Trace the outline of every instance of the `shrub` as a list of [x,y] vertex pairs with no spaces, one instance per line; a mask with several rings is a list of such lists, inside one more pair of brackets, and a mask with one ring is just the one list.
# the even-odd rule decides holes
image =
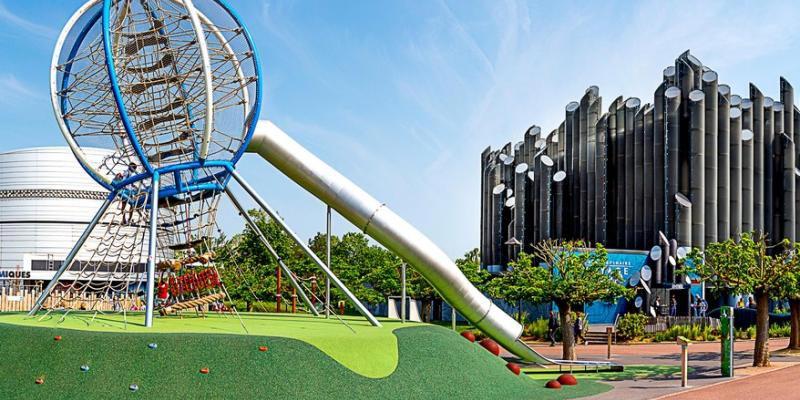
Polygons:
[[642,338],[645,333],[645,326],[650,318],[644,314],[634,313],[629,313],[620,317],[617,327],[618,336],[626,340],[632,340]]
[[769,331],[769,337],[773,338],[778,337],[789,337],[791,330],[790,324],[778,324],[770,326]]
[[526,325],[524,329],[524,334],[531,337],[536,340],[543,340],[547,339],[548,327],[549,319],[540,318]]
[[704,341],[717,340],[719,337],[719,331],[706,325],[674,325],[664,331],[656,333],[653,338],[655,342],[676,341],[678,336],[682,336],[694,341]]

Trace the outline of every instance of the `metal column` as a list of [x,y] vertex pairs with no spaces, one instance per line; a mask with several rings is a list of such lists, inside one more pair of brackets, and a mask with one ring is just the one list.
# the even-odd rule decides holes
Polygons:
[[740,108],[731,108],[730,111],[730,179],[730,236],[738,241],[742,232],[742,214],[743,202],[742,179],[742,114]]
[[717,120],[718,128],[717,200],[717,210],[718,214],[717,223],[717,240],[722,241],[727,240],[730,236],[730,161],[729,157],[730,147],[730,88],[726,85],[718,85],[718,116]]
[[690,171],[691,177],[689,198],[692,204],[691,215],[692,235],[691,246],[704,249],[705,232],[704,228],[705,220],[704,209],[706,197],[705,192],[706,185],[705,180],[705,127],[704,123],[705,111],[705,93],[700,90],[694,90],[689,94],[688,99],[690,103]]
[[158,207],[160,180],[160,173],[154,172],[151,182],[151,211],[149,225],[149,236],[147,266],[146,297],[145,326],[148,328],[152,327],[154,308],[154,287],[156,258]]
[[705,127],[704,131],[705,139],[705,185],[710,189],[705,191],[704,211],[705,217],[705,235],[704,242],[707,243],[717,242],[717,223],[718,217],[717,202],[717,182],[718,160],[717,150],[718,148],[718,126],[717,122],[718,114],[718,77],[716,72],[712,71],[707,71],[703,74],[702,81],[702,85],[705,96],[705,113],[704,123]]
[[290,237],[324,272],[336,287],[340,289],[362,315],[374,326],[380,327],[381,325],[373,315],[327,267],[306,244],[301,238],[294,233],[279,216],[238,173],[236,170],[230,169],[231,175],[237,182],[269,216],[275,220]]

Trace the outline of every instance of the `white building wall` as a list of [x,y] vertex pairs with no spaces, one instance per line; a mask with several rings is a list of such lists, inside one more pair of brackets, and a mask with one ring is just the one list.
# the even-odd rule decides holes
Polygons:
[[[65,258],[103,201],[105,189],[94,181],[81,167],[68,147],[45,147],[18,150],[0,153],[0,270],[19,270],[31,272],[31,279],[49,280],[53,276],[53,271],[31,271],[32,260],[51,260],[55,262],[54,269],[59,267],[58,262]],[[83,149],[89,158],[99,162],[108,152],[103,150]],[[78,259],[88,259],[86,252],[79,254]],[[88,249],[95,246],[91,243],[87,243]]]

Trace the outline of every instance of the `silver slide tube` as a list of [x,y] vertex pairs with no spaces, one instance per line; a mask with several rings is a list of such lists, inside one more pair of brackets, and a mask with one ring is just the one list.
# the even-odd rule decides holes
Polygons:
[[[528,347],[519,339],[522,332],[522,326],[473,286],[449,257],[428,238],[380,202],[300,145],[269,121],[260,121],[247,151],[258,154],[305,189],[338,212],[346,219],[405,260],[420,272],[459,313],[509,351],[526,360],[538,362],[551,362]],[[234,172],[233,177],[240,181],[238,174]],[[339,280],[331,277],[335,284]]]
[[372,314],[366,308],[332,272],[304,242],[295,232],[291,230],[288,226],[278,215],[238,173],[235,169],[230,170],[232,176],[240,185],[270,217],[280,224],[282,228],[291,238],[323,271],[336,287],[340,289],[362,315],[374,326],[382,326]]
[[[296,278],[293,273],[283,261],[281,257],[269,242],[255,222],[229,188],[226,187],[225,191],[232,203],[239,213],[245,220],[249,227],[254,231],[273,258],[275,259],[279,266],[287,276],[293,288],[297,291],[305,305],[314,316],[319,316],[318,312],[311,301],[310,301],[302,287],[298,283]],[[280,287],[278,291],[280,294]]]
[[107,198],[98,210],[64,261],[56,272],[54,273],[53,277],[37,299],[34,305],[28,313],[28,317],[36,314],[41,308],[45,300],[53,289],[58,283],[61,276],[69,267],[87,239],[106,211],[113,201],[116,196],[116,192],[112,192]]

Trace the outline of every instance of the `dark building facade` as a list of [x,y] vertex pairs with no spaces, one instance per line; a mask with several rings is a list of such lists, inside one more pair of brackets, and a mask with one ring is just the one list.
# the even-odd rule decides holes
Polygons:
[[597,86],[589,87],[580,99],[566,105],[564,122],[549,132],[535,125],[527,129],[522,140],[496,149],[486,148],[481,156],[481,263],[491,271],[500,272],[517,253],[544,239],[580,239],[614,249],[647,250],[659,245],[664,262],[654,267],[655,285],[679,280],[665,262],[680,255],[680,247],[704,247],[706,243],[726,240],[748,231],[764,232],[772,241],[784,238],[796,239],[800,229],[796,211],[800,204],[796,187],[800,174],[795,144],[800,113],[793,103],[793,88],[783,77],[779,80],[778,101],[766,96],[752,83],[744,96],[733,94],[730,87],[719,82],[717,74],[687,51],[662,72],[651,103],[644,103],[638,98],[615,97],[605,108]]

